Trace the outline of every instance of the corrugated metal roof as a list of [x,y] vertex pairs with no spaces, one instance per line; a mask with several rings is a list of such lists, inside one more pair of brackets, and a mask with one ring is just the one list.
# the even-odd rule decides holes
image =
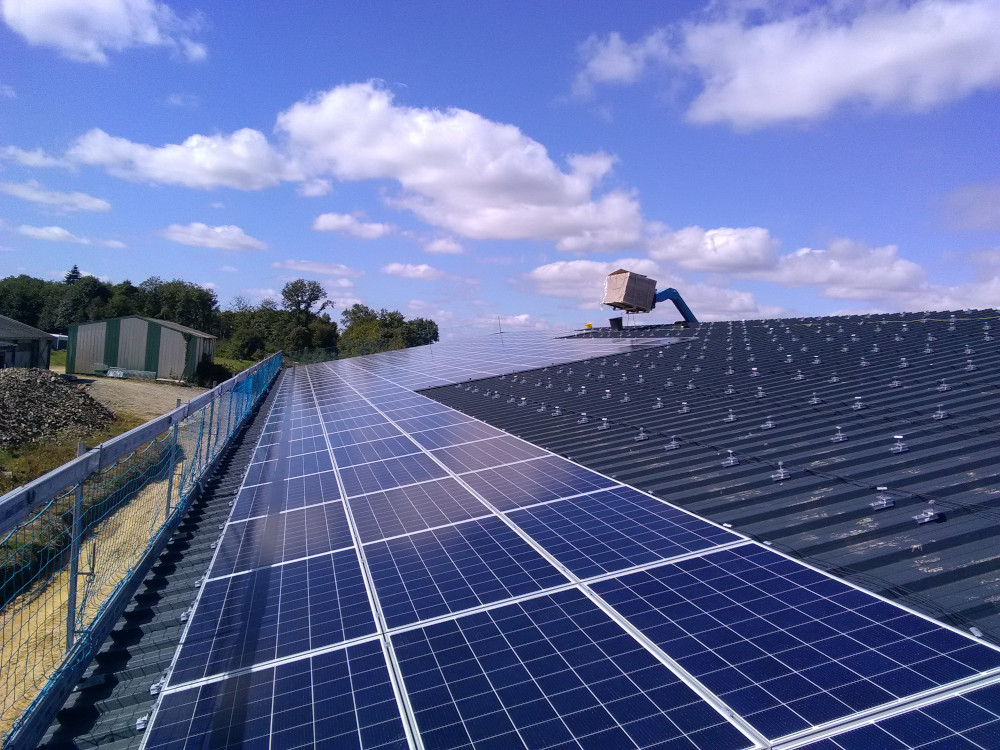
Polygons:
[[0,315],[0,339],[52,339],[56,337],[41,330],[20,322],[14,319]]
[[[1000,642],[1000,412],[1000,346],[994,336],[998,314],[989,310],[882,316],[857,316],[704,324],[692,331],[693,339],[643,352],[634,352],[430,390],[423,393],[599,471],[814,562],[872,590],[959,625],[973,625]],[[878,494],[887,495],[893,506],[874,510]],[[936,515],[930,523],[918,523],[914,516],[929,510]],[[783,468],[788,478],[775,479]]]

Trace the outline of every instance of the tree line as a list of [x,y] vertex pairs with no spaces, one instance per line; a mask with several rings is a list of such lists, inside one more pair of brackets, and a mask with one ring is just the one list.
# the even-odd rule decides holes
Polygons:
[[136,286],[128,280],[113,284],[83,274],[74,266],[59,283],[23,275],[0,278],[0,314],[51,333],[66,333],[71,324],[134,315],[163,319],[217,336],[216,355],[244,359],[256,359],[279,350],[290,352],[314,349],[328,350],[329,357],[354,355],[427,344],[438,340],[437,323],[425,318],[406,319],[400,312],[354,304],[340,313],[340,324],[327,312],[335,306],[319,282],[299,278],[284,285],[279,299],[265,299],[256,304],[237,296],[226,310],[221,309],[215,291],[181,279],[166,281],[154,275]]

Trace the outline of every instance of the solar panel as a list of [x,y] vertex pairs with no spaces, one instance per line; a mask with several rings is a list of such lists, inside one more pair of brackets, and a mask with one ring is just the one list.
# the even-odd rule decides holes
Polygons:
[[447,472],[440,466],[427,456],[422,454],[416,454],[348,467],[339,470],[348,497],[416,483],[445,476]]
[[805,746],[809,750],[852,750],[856,748],[939,748],[943,750],[965,748],[986,750],[1000,747],[1000,686],[994,685],[962,695],[945,699],[918,709],[899,714]]
[[336,474],[332,471],[319,473],[285,480],[285,495],[282,510],[290,510],[330,502],[340,499],[340,493],[337,481]]
[[579,577],[585,578],[742,540],[737,535],[634,490],[623,487],[509,512],[508,516]]
[[406,748],[408,743],[380,643],[373,641],[250,672],[163,695],[155,721],[145,736],[145,747],[150,749],[186,747],[267,747]]
[[212,567],[212,576],[219,576],[266,566],[280,562],[353,546],[353,541],[346,519],[342,501],[310,506],[303,509],[230,524],[226,527]]
[[501,436],[506,434],[481,422],[472,421],[450,426],[422,431],[411,432],[410,437],[425,448],[432,449],[488,438]]
[[502,511],[518,507],[575,495],[616,485],[615,481],[558,457],[549,456],[505,467],[485,470],[463,475],[463,480],[495,507]]
[[364,543],[463,521],[492,513],[485,506],[452,477],[405,487],[353,497],[349,502],[360,539]]
[[658,747],[751,748],[753,743],[578,591],[572,590],[535,598],[394,635],[392,641],[424,745],[435,748],[484,747],[596,747],[613,748]]
[[526,442],[510,436],[503,436],[436,450],[431,454],[449,469],[458,474],[517,462],[547,455],[547,452]]
[[400,436],[335,448],[333,454],[338,466],[343,467],[372,462],[392,457],[397,457],[420,452],[420,447],[416,445],[407,437]]
[[237,670],[258,663],[302,653],[374,633],[375,623],[355,550],[343,551],[212,580],[205,583],[171,675],[171,684],[177,684]]
[[293,478],[332,470],[333,466],[330,454],[325,448],[321,451],[291,456],[287,460],[287,466],[284,473],[286,478]]
[[499,519],[494,517],[466,522],[366,545],[364,551],[387,626],[391,628],[568,583],[564,576]]
[[754,544],[747,545],[595,583],[593,589],[674,660],[768,738],[777,738],[864,710],[868,710],[1000,666],[999,652]]

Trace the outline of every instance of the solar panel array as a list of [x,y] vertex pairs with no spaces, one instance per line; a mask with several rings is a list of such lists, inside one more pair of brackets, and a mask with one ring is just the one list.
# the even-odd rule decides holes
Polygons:
[[[974,747],[997,747],[1000,650],[828,576],[719,526],[543,450],[412,392],[430,383],[547,364],[558,344],[549,341],[536,352],[534,338],[507,352],[497,339],[477,352],[430,348],[287,370],[254,457],[190,616],[188,626],[143,743],[146,748],[235,747],[585,747],[742,748],[770,746],[844,748],[935,738]],[[623,341],[575,340],[562,354],[571,358],[609,351]]]

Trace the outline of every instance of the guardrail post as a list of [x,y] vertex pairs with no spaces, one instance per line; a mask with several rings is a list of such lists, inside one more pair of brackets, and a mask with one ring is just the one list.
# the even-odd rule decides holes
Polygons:
[[[215,404],[215,398],[210,403],[208,408],[209,412],[208,419],[208,430],[205,445],[205,468],[210,465],[213,458],[212,444]],[[202,469],[199,484],[201,491],[204,491],[204,481],[208,472]],[[202,412],[204,416],[204,408]]]
[[[75,489],[71,530],[71,543],[69,567],[69,586],[67,600],[66,627],[66,648],[67,654],[71,649],[75,640],[77,584],[82,523],[83,486],[86,479],[81,479],[77,484]],[[82,456],[86,451],[86,444],[82,441],[78,441],[77,456]]]
[[[171,497],[174,483],[175,467],[173,460],[176,450],[178,431],[178,423],[174,423],[170,431],[169,446],[168,450],[171,461],[169,468],[169,472],[165,512],[165,521],[169,520],[171,509]],[[175,409],[181,407],[181,399],[177,397]]]

